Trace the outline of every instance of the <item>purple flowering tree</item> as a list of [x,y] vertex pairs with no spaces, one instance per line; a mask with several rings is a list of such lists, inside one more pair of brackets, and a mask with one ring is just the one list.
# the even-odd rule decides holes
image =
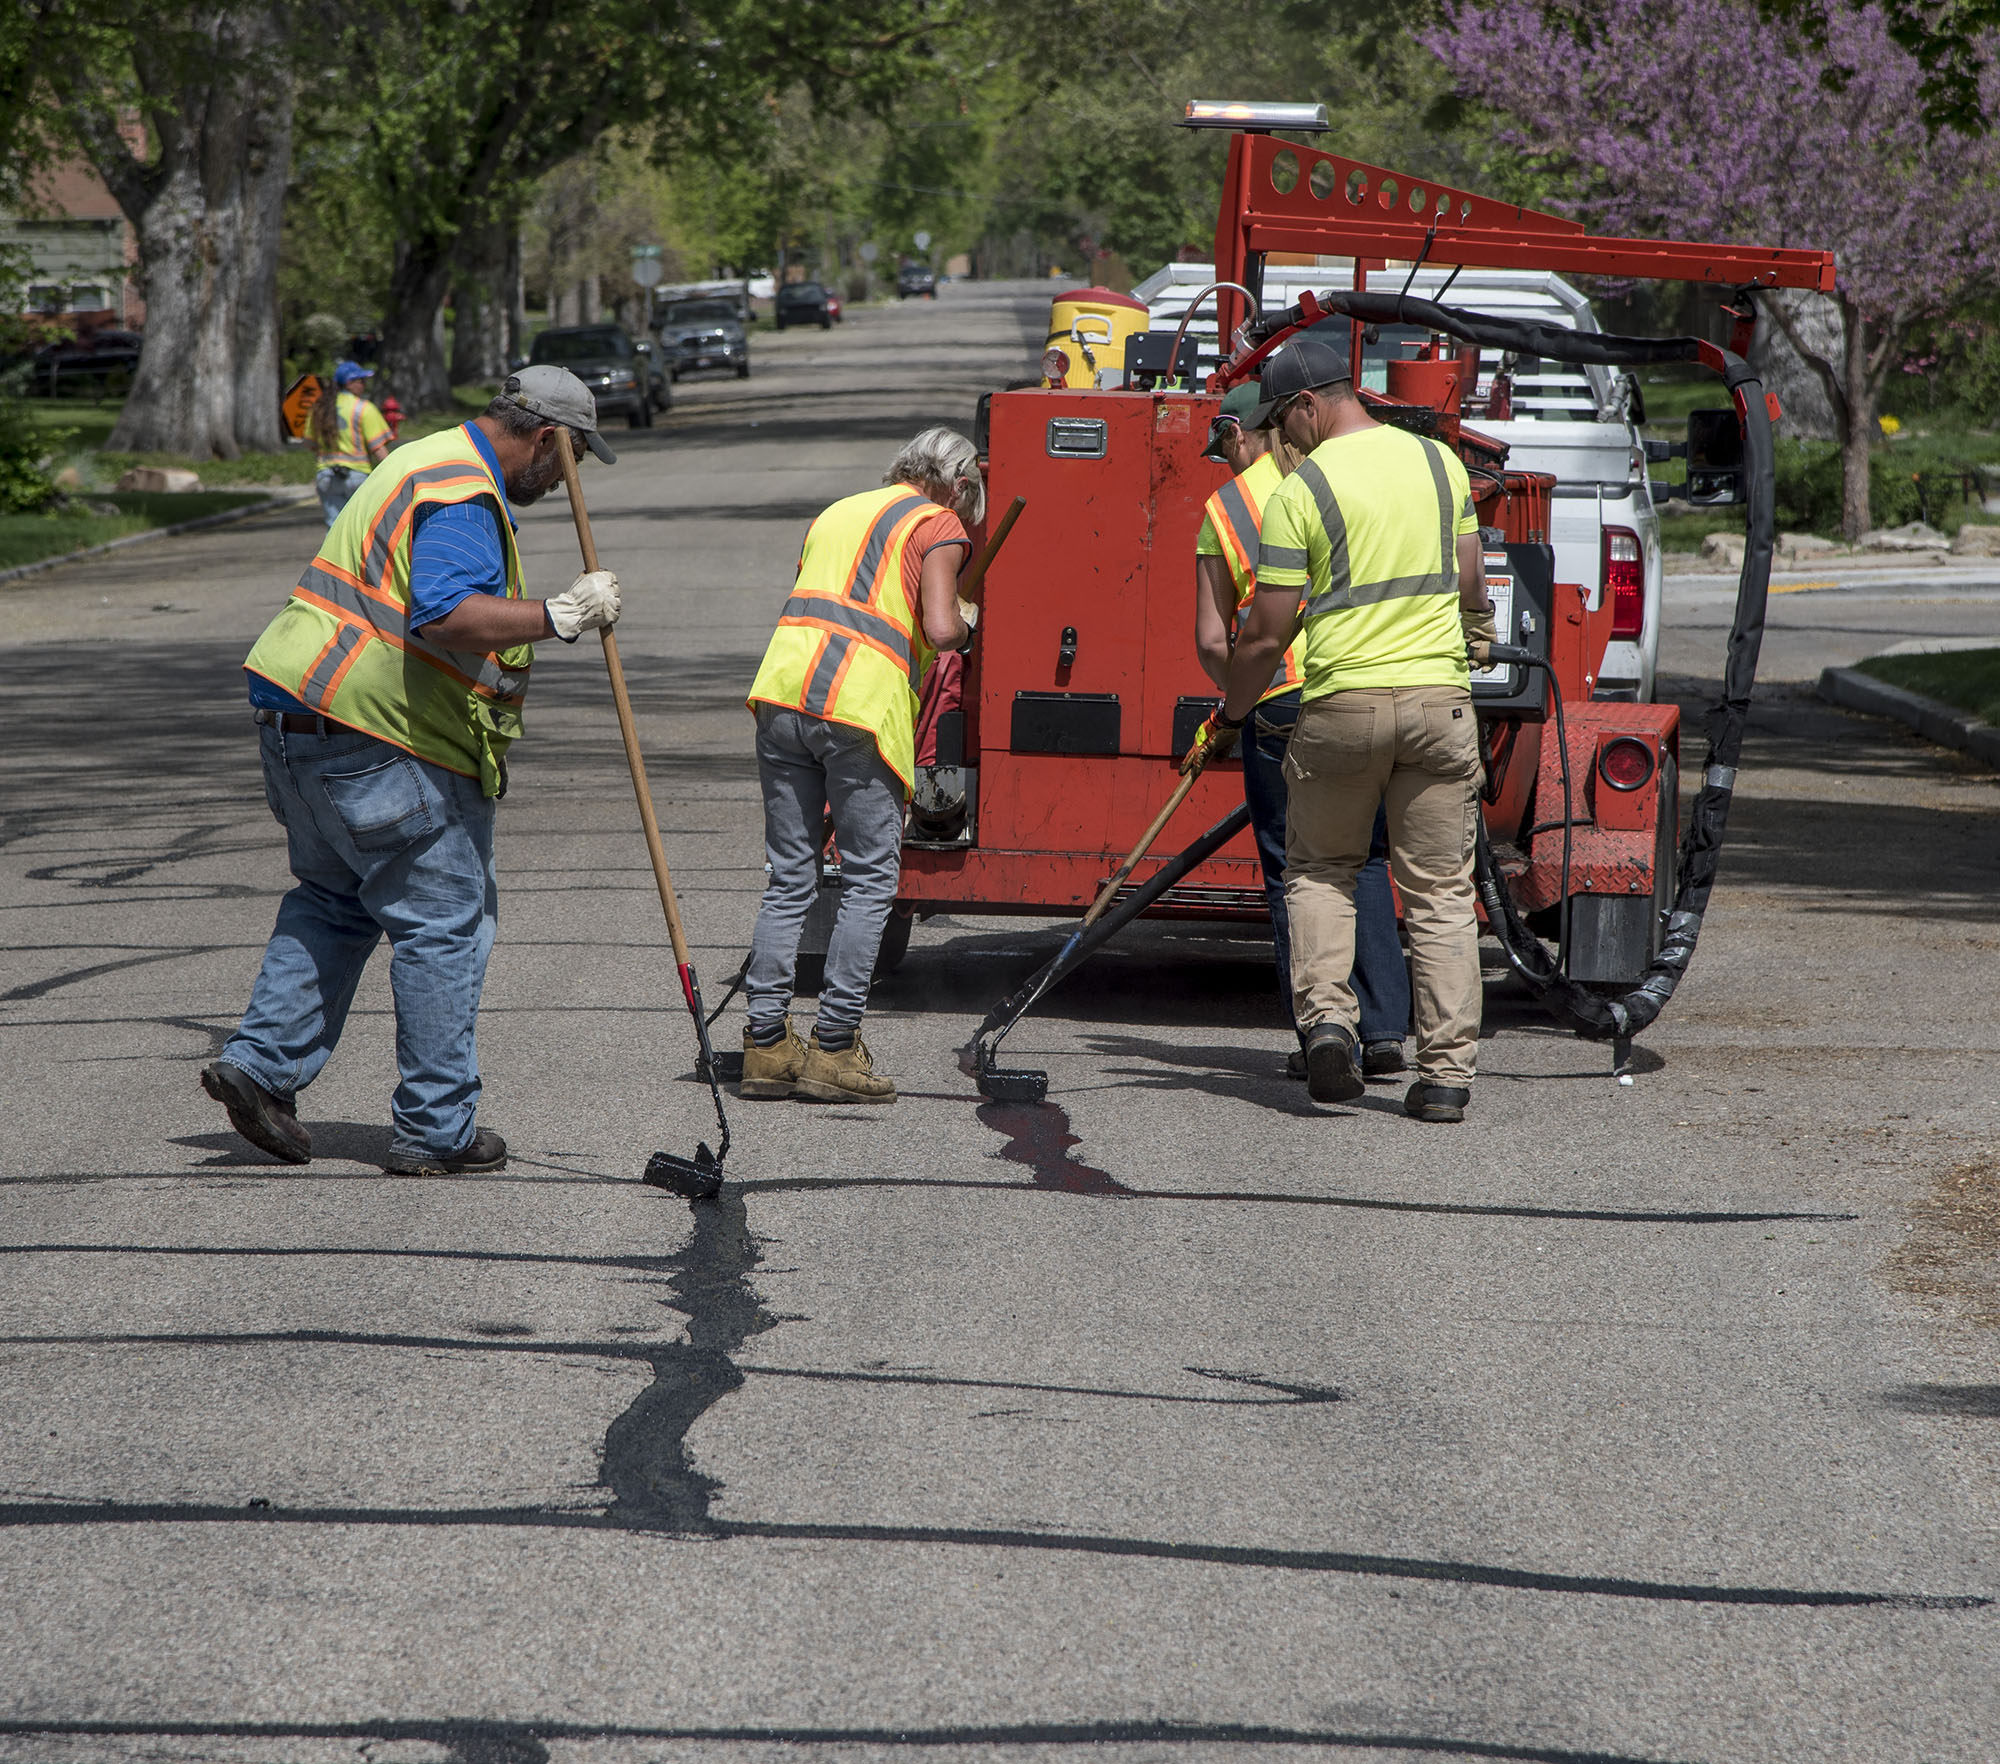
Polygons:
[[[2000,137],[1926,126],[1923,67],[1893,40],[1880,8],[1826,0],[1823,30],[1808,34],[1764,16],[1752,0],[1447,0],[1444,25],[1425,39],[1454,75],[1461,93],[1503,114],[1507,144],[1576,179],[1575,207],[1596,226],[1621,233],[1826,249],[1836,253],[1840,347],[1818,350],[1800,332],[1791,303],[1766,297],[1764,308],[1825,386],[1842,436],[1844,532],[1853,540],[1869,527],[1869,451],[1878,438],[1877,399],[1912,329],[1993,288],[2000,275]],[[1980,76],[1989,118],[2000,112],[2000,77],[1989,54]]]

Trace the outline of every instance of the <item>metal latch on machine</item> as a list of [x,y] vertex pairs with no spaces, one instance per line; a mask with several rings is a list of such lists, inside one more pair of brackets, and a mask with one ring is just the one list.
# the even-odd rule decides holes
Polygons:
[[1049,456],[1061,458],[1103,458],[1108,451],[1108,424],[1104,419],[1053,418],[1047,423],[1046,450]]

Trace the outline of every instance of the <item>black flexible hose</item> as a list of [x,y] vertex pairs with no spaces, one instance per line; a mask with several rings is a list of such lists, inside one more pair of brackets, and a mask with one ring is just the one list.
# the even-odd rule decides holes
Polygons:
[[[1482,899],[1511,966],[1585,1037],[1625,1040],[1649,1026],[1671,998],[1692,959],[1719,863],[1761,647],[1775,531],[1775,453],[1773,427],[1760,381],[1741,357],[1722,350],[1723,377],[1742,417],[1745,447],[1746,545],[1726,657],[1722,694],[1705,719],[1709,750],[1681,849],[1679,885],[1659,952],[1631,992],[1606,1000],[1570,981],[1523,922],[1493,869],[1482,824],[1476,850]],[[1321,313],[1369,323],[1410,323],[1484,345],[1576,364],[1626,367],[1700,360],[1711,347],[1695,337],[1631,339],[1473,313],[1406,296],[1331,289],[1313,297]],[[1296,305],[1262,320],[1254,334],[1266,340],[1310,322],[1310,315]]]

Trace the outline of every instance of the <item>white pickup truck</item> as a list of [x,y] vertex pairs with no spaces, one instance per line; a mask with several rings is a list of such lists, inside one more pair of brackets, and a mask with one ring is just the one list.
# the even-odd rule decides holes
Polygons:
[[[1539,361],[1513,365],[1511,420],[1493,421],[1480,414],[1501,361],[1490,354],[1482,356],[1479,385],[1467,404],[1466,422],[1508,446],[1510,466],[1555,476],[1552,537],[1556,580],[1583,584],[1596,607],[1608,591],[1615,601],[1613,633],[1594,695],[1598,699],[1653,700],[1661,602],[1660,545],[1641,438],[1629,408],[1631,387],[1625,375],[1610,369]],[[1447,305],[1589,331],[1600,329],[1585,295],[1547,271],[1465,270],[1452,279]],[[1177,262],[1163,268],[1132,291],[1150,309],[1153,330],[1178,324],[1191,298],[1214,278],[1209,265]],[[1267,265],[1263,277],[1265,310],[1283,310],[1307,291],[1352,286],[1351,264],[1329,259],[1319,267]],[[1428,337],[1420,327],[1383,326],[1364,350],[1364,385],[1385,390],[1387,362]],[[1219,365],[1212,298],[1190,323],[1204,374]],[[1425,269],[1409,285],[1411,295],[1435,300],[1450,271]],[[1370,275],[1371,291],[1401,292],[1408,270],[1392,269]]]

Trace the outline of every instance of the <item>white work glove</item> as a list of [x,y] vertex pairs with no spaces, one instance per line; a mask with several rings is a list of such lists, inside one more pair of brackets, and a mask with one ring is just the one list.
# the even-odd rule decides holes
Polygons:
[[598,570],[580,574],[566,591],[545,601],[550,622],[557,636],[566,642],[574,642],[583,631],[611,627],[622,613],[618,580],[610,571]]
[[960,597],[957,601],[957,611],[967,629],[967,637],[958,647],[957,653],[966,653],[970,651],[980,616],[979,606]]

